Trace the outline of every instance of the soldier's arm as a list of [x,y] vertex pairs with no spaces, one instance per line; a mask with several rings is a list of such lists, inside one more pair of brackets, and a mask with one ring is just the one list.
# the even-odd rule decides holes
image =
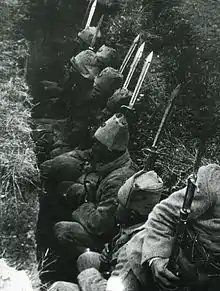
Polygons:
[[119,189],[123,182],[120,176],[115,176],[108,180],[108,181],[102,190],[102,196],[100,202],[96,205],[90,202],[85,203],[73,212],[72,216],[72,220],[77,222],[81,224],[86,230],[88,232],[95,235],[102,235],[107,233],[111,233],[114,229],[115,225],[115,219],[116,205],[113,203],[116,197]]
[[107,280],[103,278],[99,271],[93,268],[85,270],[79,274],[78,279],[79,286],[82,291],[97,291],[95,290],[104,291],[112,291],[116,290],[120,291],[125,290],[130,291],[139,290],[140,286],[138,280],[132,271],[129,263],[126,251],[126,245],[120,249],[118,256],[116,266],[111,274],[110,278]]
[[80,287],[80,290],[85,291],[97,291],[97,290],[101,291],[105,291],[107,286],[107,280],[103,278],[100,272],[94,268],[90,268],[81,272],[78,276],[78,283]]
[[[148,220],[145,225],[146,229],[146,234],[144,239],[142,257],[142,263],[144,263],[152,258],[157,257],[168,258],[170,255],[176,226],[178,222],[180,210],[182,206],[186,189],[185,188],[172,194],[166,199],[164,200],[155,207],[149,216]],[[189,216],[189,220],[196,220],[210,208],[212,207],[216,200],[215,193],[218,190],[213,188],[213,184],[218,184],[215,182],[216,178],[216,167],[213,165],[209,165],[205,167],[201,167],[198,173],[198,187],[196,192],[194,198],[191,209],[192,211],[191,215]],[[218,171],[218,176],[220,179],[220,171]],[[220,192],[220,184],[218,187]]]

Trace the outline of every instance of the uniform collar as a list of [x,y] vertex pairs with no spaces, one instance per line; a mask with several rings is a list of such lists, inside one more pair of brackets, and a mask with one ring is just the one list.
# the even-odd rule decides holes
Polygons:
[[118,168],[124,167],[126,163],[129,162],[130,158],[130,155],[127,149],[126,152],[120,156],[115,160],[109,163],[105,164],[97,163],[96,168],[97,171],[102,174],[107,174]]

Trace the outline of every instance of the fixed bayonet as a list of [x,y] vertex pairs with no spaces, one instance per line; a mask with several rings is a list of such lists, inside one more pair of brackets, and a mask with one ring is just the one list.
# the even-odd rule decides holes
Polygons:
[[132,96],[131,98],[128,106],[123,105],[122,107],[124,107],[130,110],[132,110],[136,101],[138,97],[138,95],[142,85],[147,73],[151,63],[153,55],[153,52],[151,52],[147,57],[145,60],[143,67],[141,72],[136,86]]
[[91,42],[91,46],[88,48],[93,50],[94,46],[98,36],[101,26],[103,22],[104,16],[104,14],[102,14],[98,23],[96,29],[95,33]]
[[91,22],[92,22],[93,15],[94,15],[97,4],[97,0],[94,0],[93,5],[92,3],[88,18],[86,23],[85,28],[90,27]]
[[130,69],[126,79],[122,88],[125,89],[127,89],[134,73],[137,66],[143,54],[145,45],[145,41],[139,48],[130,67]]
[[134,40],[125,57],[121,66],[119,70],[120,73],[124,73],[123,72],[130,59],[138,44],[140,39],[140,33]]
[[93,5],[94,0],[89,0],[89,1],[85,14],[84,18],[82,22],[82,27],[85,27],[85,24],[88,18],[89,13],[91,8],[92,3]]
[[173,106],[174,102],[180,91],[181,86],[180,84],[176,86],[176,87],[172,92],[167,106],[162,118],[158,129],[152,144],[151,148],[144,149],[148,152],[147,157],[144,163],[144,168],[147,172],[147,170],[151,170],[155,167],[154,166],[158,152],[157,154],[157,146],[161,136],[163,130],[170,113]]
[[176,86],[176,87],[171,94],[171,96],[165,111],[161,121],[157,132],[153,142],[152,147],[154,148],[156,147],[160,137],[163,129],[168,118],[170,112],[172,108],[175,98],[177,97],[180,90],[181,85],[180,84]]

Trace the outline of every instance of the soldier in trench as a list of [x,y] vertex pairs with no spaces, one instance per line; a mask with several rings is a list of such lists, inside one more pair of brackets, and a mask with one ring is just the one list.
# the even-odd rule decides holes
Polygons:
[[[90,169],[88,174],[77,179],[78,172],[73,169],[75,165],[71,164],[68,154],[64,155],[65,159],[60,158],[60,163],[56,164],[57,159],[43,163],[41,167],[43,175],[47,178],[46,183],[47,194],[46,196],[47,204],[42,200],[38,225],[38,242],[39,248],[44,240],[44,249],[50,246],[50,242],[64,262],[66,257],[73,258],[73,262],[88,247],[98,251],[102,249],[105,243],[110,240],[116,231],[115,216],[116,206],[114,203],[118,190],[125,180],[131,176],[138,169],[131,159],[127,148],[129,139],[128,125],[123,115],[117,113],[99,127],[94,135],[94,141],[92,151],[92,170]],[[44,238],[52,239],[53,234],[51,226],[55,224],[54,228],[55,240],[48,241]],[[67,167],[73,170],[67,177],[66,171]],[[45,228],[48,220],[50,231]],[[58,186],[63,190],[57,193]],[[81,167],[80,161],[78,162],[79,168]],[[70,280],[74,277],[71,275]]]
[[[199,168],[197,179],[197,185],[190,215],[188,229],[183,244],[179,246],[180,250],[177,262],[178,264],[178,273],[173,273],[167,267],[173,243],[175,229],[179,216],[179,212],[182,206],[185,194],[185,188],[175,192],[155,206],[153,210],[150,214],[145,224],[144,229],[139,231],[130,241],[121,248],[117,260],[117,264],[108,281],[104,279],[98,271],[99,266],[94,264],[92,268],[82,270],[78,277],[78,281],[80,288],[77,285],[68,283],[68,291],[75,291],[80,290],[84,291],[97,290],[101,291],[126,290],[153,290],[211,291],[219,291],[220,275],[219,256],[220,252],[219,245],[219,195],[220,191],[219,187],[220,171],[219,165],[214,164],[210,164]],[[64,290],[62,281],[60,290]]]
[[[105,282],[115,268],[120,250],[131,238],[134,234],[144,229],[144,223],[152,209],[160,200],[163,189],[163,183],[160,177],[153,171],[146,172],[143,176],[140,175],[141,170],[128,179],[119,190],[117,198],[114,203],[118,204],[116,214],[119,230],[115,237],[108,243],[105,246],[101,254],[93,251],[87,250],[81,255],[79,257],[77,261],[77,266],[79,273],[80,273],[89,268],[96,268],[100,273],[100,279],[102,275]],[[72,291],[77,286],[68,282],[56,282],[51,286],[50,291],[64,290],[68,286]],[[99,284],[96,280],[98,274],[93,271],[89,277],[90,282],[93,282],[92,290],[99,290]],[[79,277],[80,287],[83,281],[87,284],[88,283],[87,278],[83,280],[83,272]],[[81,288],[84,289],[85,285]]]
[[[71,58],[67,76],[63,84],[59,90],[62,90],[62,96],[58,97],[64,101],[66,105],[66,114],[68,117],[67,121],[68,133],[68,143],[73,147],[80,145],[83,148],[91,146],[91,137],[89,129],[91,125],[97,125],[99,120],[97,116],[97,112],[101,106],[101,98],[95,100],[91,100],[91,94],[93,83],[95,78],[104,68],[114,64],[116,59],[116,52],[113,48],[103,45],[95,52],[90,49],[83,51],[76,56]],[[48,84],[45,80],[44,85],[49,87],[46,89],[50,90],[56,88],[56,85]]]

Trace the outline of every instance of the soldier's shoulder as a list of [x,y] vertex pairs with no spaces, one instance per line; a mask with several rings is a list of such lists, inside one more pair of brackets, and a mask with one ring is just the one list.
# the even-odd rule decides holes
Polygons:
[[220,177],[220,166],[217,164],[207,164],[209,165],[201,166],[199,169],[197,177],[197,182],[200,188],[210,195],[214,194],[220,191],[220,187],[219,183]]
[[111,177],[117,179],[121,179],[119,178],[123,179],[126,178],[126,179],[133,175],[136,171],[136,168],[135,167],[130,165],[131,164],[127,164],[119,168],[114,170],[111,174]]
[[220,165],[219,165],[215,163],[209,163],[211,164],[204,165],[199,168],[198,173],[198,179],[211,177],[214,174],[220,174]]

